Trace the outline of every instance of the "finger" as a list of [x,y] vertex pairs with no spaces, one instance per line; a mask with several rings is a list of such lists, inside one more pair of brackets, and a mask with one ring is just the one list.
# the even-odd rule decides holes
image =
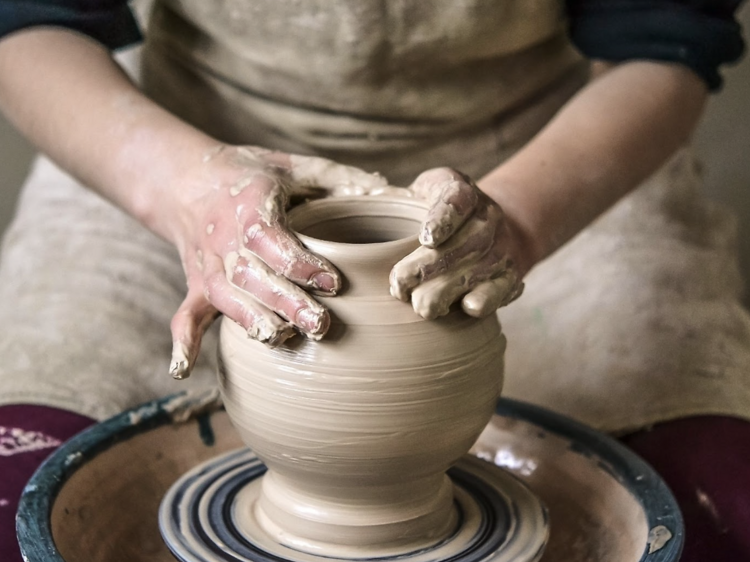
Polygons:
[[441,275],[421,284],[412,291],[411,300],[415,312],[424,318],[431,319],[447,314],[452,304],[464,295],[480,285],[492,279],[502,276],[506,276],[513,282],[516,276],[507,257],[497,258],[494,253],[490,253],[477,262],[469,264]]
[[259,302],[251,295],[231,284],[227,278],[222,260],[217,256],[212,256],[206,260],[205,269],[205,297],[219,311],[245,328],[250,338],[257,340],[272,347],[276,347],[294,335],[294,327]]
[[242,239],[245,247],[265,261],[273,270],[300,285],[325,294],[336,294],[341,286],[341,277],[332,264],[308,251],[284,225],[285,215],[286,190],[275,178],[255,175],[254,180],[259,192],[263,196],[251,205],[239,205],[236,218],[243,227]]
[[462,309],[467,315],[479,318],[487,316],[518,298],[523,293],[524,285],[513,272],[509,272],[497,278],[489,280],[479,284],[462,298]]
[[262,259],[273,271],[285,277],[294,283],[325,295],[335,295],[341,288],[341,276],[331,263],[307,250],[296,237],[279,223],[269,225],[261,221],[253,223],[245,229],[243,240],[246,249]]
[[421,174],[410,188],[418,198],[426,199],[431,206],[423,223],[420,234],[420,243],[428,247],[437,247],[452,236],[466,221],[473,214],[479,203],[479,190],[466,176],[449,168],[438,168]]
[[294,185],[305,188],[322,188],[340,195],[366,195],[371,194],[375,191],[390,187],[384,177],[376,173],[370,173],[355,167],[345,165],[323,158],[310,156],[292,155],[290,159],[290,165],[289,172]]
[[459,274],[451,274],[439,277],[421,284],[413,290],[411,297],[412,306],[415,312],[422,317],[429,320],[443,316],[449,313],[451,305],[470,289],[470,280],[467,276]]
[[218,314],[217,310],[211,305],[199,291],[189,290],[186,297],[172,319],[171,324],[171,330],[173,342],[173,348],[169,371],[170,375],[178,381],[189,377],[199,352],[203,335]]
[[495,232],[494,223],[483,220],[478,217],[473,217],[462,230],[437,249],[422,246],[398,262],[393,268],[390,275],[391,294],[400,300],[407,301],[412,290],[420,284],[458,268],[472,261],[478,261],[493,247]]
[[412,290],[422,282],[423,278],[423,268],[428,266],[439,267],[441,255],[437,251],[429,248],[419,247],[401,260],[393,267],[389,275],[390,294],[394,297],[404,302],[408,302],[411,295]]
[[224,260],[226,277],[237,287],[247,292],[260,303],[294,325],[309,337],[318,340],[325,334],[330,324],[330,317],[326,309],[302,289],[274,271],[259,258],[244,248],[239,252],[231,252]]

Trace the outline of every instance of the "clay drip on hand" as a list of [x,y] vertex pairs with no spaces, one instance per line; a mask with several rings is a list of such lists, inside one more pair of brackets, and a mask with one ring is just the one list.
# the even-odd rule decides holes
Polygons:
[[219,381],[229,415],[244,440],[268,466],[259,500],[239,515],[254,519],[277,541],[302,551],[352,558],[408,552],[437,543],[456,530],[452,483],[444,472],[469,449],[490,418],[502,384],[504,341],[495,315],[478,321],[457,310],[438,320],[424,321],[409,306],[390,297],[388,277],[393,264],[418,246],[417,234],[425,209],[422,203],[410,199],[352,197],[313,201],[290,212],[290,223],[310,250],[334,263],[345,279],[341,295],[320,300],[331,312],[332,326],[321,341],[297,339],[273,350],[248,338],[242,328],[227,319],[222,324]]

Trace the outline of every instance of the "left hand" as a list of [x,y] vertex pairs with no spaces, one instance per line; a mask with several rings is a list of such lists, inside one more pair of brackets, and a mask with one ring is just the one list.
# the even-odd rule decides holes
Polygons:
[[173,349],[170,372],[174,378],[183,379],[189,375],[198,353],[204,332],[218,314],[223,313],[247,330],[247,336],[275,348],[298,331],[315,340],[322,338],[330,325],[330,314],[309,292],[331,296],[336,294],[341,285],[340,275],[334,265],[307,250],[286,225],[286,211],[291,198],[317,195],[387,193],[390,188],[383,177],[322,158],[289,154],[257,147],[217,145],[194,161],[192,166],[185,164],[181,174],[167,183],[163,192],[169,196],[169,203],[160,206],[164,211],[153,218],[179,250],[188,285],[187,295],[172,321]]
[[415,312],[429,320],[448,314],[452,304],[460,299],[462,308],[466,314],[476,317],[486,316],[519,297],[523,289],[522,277],[525,272],[521,266],[521,244],[500,206],[478,188],[474,182],[458,171],[448,168],[436,168],[422,173],[408,189],[414,197],[428,201],[430,208],[419,235],[421,246],[394,266],[390,275],[391,294],[404,302],[411,300]]

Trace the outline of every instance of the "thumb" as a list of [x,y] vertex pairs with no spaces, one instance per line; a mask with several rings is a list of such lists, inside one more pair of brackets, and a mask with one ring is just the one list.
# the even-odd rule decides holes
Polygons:
[[438,168],[422,173],[409,188],[416,197],[430,202],[430,208],[422,226],[419,239],[422,245],[432,248],[439,246],[454,234],[467,220],[475,211],[479,204],[480,198],[480,191],[469,178],[451,168]]
[[181,380],[189,377],[199,352],[203,335],[213,321],[218,315],[218,311],[208,302],[199,290],[189,290],[186,297],[172,319],[171,328],[173,347],[169,371],[173,378]]

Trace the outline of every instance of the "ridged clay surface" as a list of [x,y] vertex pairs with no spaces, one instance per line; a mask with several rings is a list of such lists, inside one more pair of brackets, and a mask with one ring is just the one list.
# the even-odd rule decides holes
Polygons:
[[452,486],[444,471],[468,450],[490,418],[501,387],[505,342],[494,314],[480,321],[457,311],[435,321],[423,321],[408,304],[395,300],[389,293],[388,274],[395,263],[418,246],[417,233],[426,208],[416,200],[381,197],[327,199],[306,204],[290,213],[290,222],[308,248],[333,262],[345,279],[341,295],[320,300],[331,312],[332,326],[321,342],[296,338],[275,350],[249,339],[242,328],[227,319],[222,323],[219,381],[229,415],[244,440],[269,467],[259,501],[253,507],[256,519],[281,542],[302,550],[319,551],[322,543],[328,555],[351,554],[351,547],[409,551],[438,542],[456,529]]

